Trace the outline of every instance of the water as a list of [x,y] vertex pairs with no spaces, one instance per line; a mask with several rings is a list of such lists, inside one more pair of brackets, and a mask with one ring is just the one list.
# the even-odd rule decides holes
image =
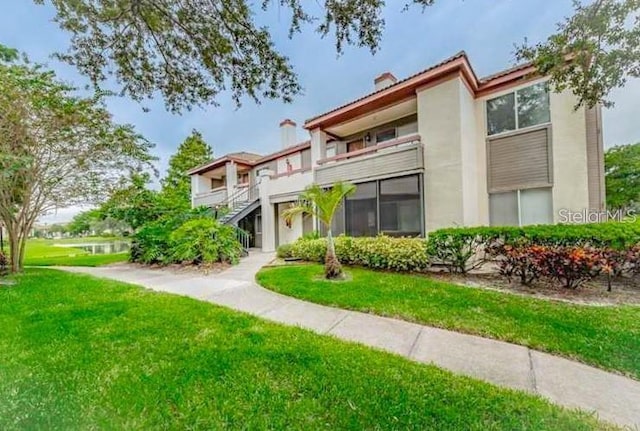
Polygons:
[[125,252],[129,250],[130,244],[126,242],[121,241],[119,242],[97,243],[89,243],[67,244],[55,244],[55,246],[60,247],[72,248],[76,249],[80,249],[85,251],[92,255],[112,254],[117,253]]

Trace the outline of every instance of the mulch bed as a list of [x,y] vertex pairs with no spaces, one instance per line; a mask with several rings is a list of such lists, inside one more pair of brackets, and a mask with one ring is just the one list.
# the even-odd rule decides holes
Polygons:
[[510,282],[496,273],[473,273],[464,275],[441,272],[425,274],[425,276],[438,280],[476,288],[504,291],[542,299],[549,299],[566,301],[574,303],[594,305],[610,305],[631,304],[640,305],[640,279],[621,278],[613,280],[611,293],[607,291],[607,284],[604,278],[595,279],[576,289],[569,289],[544,281],[538,281],[529,286],[525,286],[514,280]]

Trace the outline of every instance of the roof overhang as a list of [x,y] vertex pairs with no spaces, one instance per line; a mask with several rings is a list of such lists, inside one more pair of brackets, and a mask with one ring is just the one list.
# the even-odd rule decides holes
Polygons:
[[223,156],[222,158],[215,159],[208,163],[192,169],[186,172],[189,175],[195,175],[204,173],[215,169],[225,165],[228,162],[234,162],[239,165],[247,167],[254,167],[255,163],[235,157],[231,156]]
[[478,78],[472,68],[466,54],[462,52],[439,64],[390,86],[306,121],[304,126],[307,130],[320,129],[330,131],[338,125],[361,118],[416,97],[417,92],[448,80],[459,77],[472,95],[476,98],[516,85],[531,79],[539,78],[533,65],[525,64],[498,73],[482,79]]

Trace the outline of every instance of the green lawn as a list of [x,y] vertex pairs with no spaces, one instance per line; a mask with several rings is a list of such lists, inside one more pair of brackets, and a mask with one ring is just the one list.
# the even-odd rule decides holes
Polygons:
[[59,247],[54,244],[104,243],[122,241],[122,238],[85,237],[85,238],[45,239],[31,239],[27,241],[25,256],[25,265],[30,266],[97,266],[119,262],[123,262],[128,260],[128,253],[120,253],[97,255],[90,255],[88,252],[78,248],[68,247]]
[[592,429],[605,428],[591,417],[554,406],[539,398],[451,374],[435,367],[413,363],[402,358],[296,328],[282,326],[185,297],[150,292],[131,285],[46,269],[33,269],[15,278],[17,284],[0,290],[0,430],[141,429],[342,429],[436,429],[441,430]]
[[342,282],[329,282],[319,279],[323,268],[319,265],[296,265],[263,269],[257,276],[258,281],[265,287],[284,294],[327,305],[373,313],[508,341],[572,358],[606,369],[616,370],[640,379],[640,307],[627,306],[605,307],[575,305],[562,302],[528,298],[516,295],[468,287],[432,280],[427,277],[379,272],[358,268],[347,268],[353,280]]

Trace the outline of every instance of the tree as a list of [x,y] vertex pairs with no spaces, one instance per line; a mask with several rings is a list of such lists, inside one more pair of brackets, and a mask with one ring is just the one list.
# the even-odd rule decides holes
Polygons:
[[[56,20],[63,29],[71,33],[71,46],[68,52],[57,56],[73,65],[97,87],[112,74],[122,85],[121,93],[139,101],[160,93],[169,109],[175,112],[206,104],[215,104],[220,92],[229,89],[238,107],[243,96],[248,96],[257,102],[262,98],[290,101],[302,90],[290,60],[275,49],[268,28],[259,26],[249,0],[120,0],[49,0],[57,10]],[[612,105],[607,96],[612,88],[623,86],[628,77],[637,77],[640,73],[640,22],[638,18],[639,0],[596,0],[584,6],[578,0],[574,0],[575,14],[558,25],[558,31],[544,42],[531,47],[526,43],[517,49],[517,60],[532,61],[543,74],[549,74],[556,91],[571,89],[579,98],[579,106]],[[260,9],[265,12],[272,3],[291,12],[289,36],[301,32],[304,25],[313,25],[322,38],[333,34],[338,54],[342,53],[346,44],[364,47],[375,53],[380,45],[385,25],[382,13],[384,0],[326,0],[319,2],[296,0],[263,1]],[[415,4],[425,9],[436,0],[405,0],[403,11]],[[310,11],[319,7],[322,12],[317,16]],[[41,4],[47,0],[33,0]]]
[[291,223],[293,218],[298,214],[314,216],[323,223],[327,230],[327,250],[325,260],[325,277],[328,279],[334,279],[342,276],[342,268],[336,256],[334,242],[332,234],[332,224],[335,213],[345,197],[354,193],[356,189],[356,186],[347,182],[337,182],[331,188],[326,190],[316,184],[308,186],[302,193],[297,204],[283,212],[282,216],[287,223]]
[[[250,0],[48,0],[58,10],[55,19],[60,27],[71,34],[70,50],[58,57],[77,67],[97,87],[112,75],[122,86],[121,92],[139,101],[161,93],[168,109],[175,112],[205,104],[215,104],[219,92],[229,89],[237,105],[244,95],[258,102],[260,98],[290,100],[302,90],[289,59],[276,50],[267,26],[259,26]],[[322,17],[314,16],[309,10],[317,9],[318,3],[305,0],[262,0],[260,9],[265,12],[272,3],[291,12],[289,37],[301,31],[303,25],[314,24],[322,37],[334,34],[338,53],[342,52],[345,44],[353,44],[375,52],[379,46],[385,23],[381,15],[385,2],[381,0],[325,0],[321,3]],[[435,0],[407,0],[408,4],[429,5]],[[33,0],[42,5],[47,0]]]
[[195,167],[203,164],[209,161],[213,158],[213,153],[211,148],[203,139],[201,134],[197,131],[193,130],[190,136],[189,135],[178,148],[176,153],[169,159],[169,165],[166,177],[162,181],[162,187],[161,196],[166,202],[166,207],[186,210],[191,207],[191,177],[187,175],[187,171]]
[[133,172],[124,187],[120,187],[113,191],[107,200],[100,206],[99,210],[102,218],[112,218],[124,222],[135,231],[147,223],[157,219],[163,213],[158,192],[148,189],[147,186],[151,179],[150,173],[144,172]]
[[630,209],[636,206],[640,203],[640,143],[630,145],[618,146],[608,149],[605,153],[605,172],[606,194],[607,206],[611,209],[620,209],[625,210]]
[[558,25],[558,31],[543,42],[530,47],[526,44],[517,48],[516,57],[520,60],[532,61],[541,74],[550,76],[550,82],[557,93],[569,88],[578,98],[576,109],[580,106],[595,107],[598,103],[608,108],[614,104],[607,97],[612,89],[624,86],[628,77],[640,77],[640,0],[597,0],[587,5],[582,5],[580,1],[574,0],[575,14]]
[[38,217],[54,209],[99,201],[106,196],[114,184],[122,181],[127,172],[150,163],[153,159],[149,154],[150,144],[133,130],[132,126],[115,124],[99,98],[82,98],[74,95],[75,89],[57,80],[53,72],[25,61],[18,63],[0,61],[0,219],[6,227],[9,239],[12,273],[22,269],[27,236]]
[[99,221],[101,217],[100,211],[96,209],[91,209],[93,210],[84,211],[75,215],[67,227],[67,231],[73,236],[79,236],[89,234],[92,230],[92,225]]

